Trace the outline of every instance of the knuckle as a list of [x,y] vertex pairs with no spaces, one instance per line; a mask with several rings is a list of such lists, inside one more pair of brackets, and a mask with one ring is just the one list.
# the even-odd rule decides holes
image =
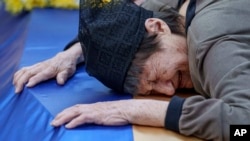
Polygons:
[[81,113],[80,110],[80,104],[76,104],[78,105],[73,106],[71,111],[75,114],[77,115]]
[[79,108],[81,105],[82,104],[77,104],[73,107]]
[[54,67],[50,67],[46,69],[41,73],[42,76],[47,77],[52,77],[56,72],[56,68]]
[[[53,72],[57,72],[59,66],[55,65],[51,65],[49,68],[50,71]],[[48,70],[48,72],[49,72],[49,71]]]
[[36,76],[32,77],[30,77],[29,80],[30,81],[34,83],[38,82],[40,79]]
[[26,72],[25,70],[25,74],[28,76],[32,76],[34,74],[31,70],[27,70]]
[[16,71],[18,72],[14,74],[17,75],[20,73],[24,73],[28,71],[28,67],[24,67],[22,68],[18,71]]
[[52,73],[51,71],[43,71],[41,74],[41,76],[45,77],[49,77]]

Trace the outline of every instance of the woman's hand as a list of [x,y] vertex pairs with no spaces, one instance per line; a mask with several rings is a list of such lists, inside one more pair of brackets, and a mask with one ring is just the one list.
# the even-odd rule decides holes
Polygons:
[[164,121],[168,104],[168,102],[155,100],[140,100],[133,99],[129,100],[125,100],[105,102],[101,102],[90,104],[79,104],[66,109],[59,113],[51,123],[51,125],[57,127],[64,124],[66,128],[74,128],[78,126],[83,124],[92,123],[100,125],[113,125],[111,126],[130,124],[128,123],[143,125],[162,127],[164,126]]
[[58,84],[63,85],[69,77],[73,75],[75,73],[77,62],[80,58],[83,60],[81,47],[79,43],[77,43],[67,50],[63,52],[58,53],[57,55],[52,58],[28,67],[24,67],[18,71],[14,74],[13,84],[15,87],[15,93],[20,93],[23,89],[25,83],[27,87],[32,87],[41,82],[52,78],[56,78]]

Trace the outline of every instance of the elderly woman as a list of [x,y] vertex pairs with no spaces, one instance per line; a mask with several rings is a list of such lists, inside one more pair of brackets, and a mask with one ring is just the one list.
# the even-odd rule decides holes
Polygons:
[[[48,60],[20,70],[15,74],[13,82],[17,93],[21,92],[25,83],[31,87],[42,81],[56,77],[58,83],[63,84],[75,71],[77,64],[84,61],[88,73],[95,77],[108,87],[119,92],[147,95],[157,93],[173,96],[177,88],[194,88],[199,95],[189,97],[185,99],[174,95],[169,102],[153,100],[138,100],[134,99],[108,102],[102,102],[90,104],[80,104],[64,110],[51,122],[54,127],[65,124],[66,128],[73,128],[84,123],[93,123],[105,125],[123,125],[128,123],[162,127],[187,135],[193,135],[208,140],[229,140],[229,129],[232,124],[250,124],[250,66],[250,37],[249,0],[236,1],[218,0],[185,0],[174,1],[166,0],[165,2],[173,8],[165,7],[158,8],[154,4],[154,12],[143,9],[131,2],[123,1],[114,1],[103,4],[97,8],[85,0],[81,1],[79,38],[70,44],[65,51]],[[152,8],[154,2],[147,0],[142,6]]]

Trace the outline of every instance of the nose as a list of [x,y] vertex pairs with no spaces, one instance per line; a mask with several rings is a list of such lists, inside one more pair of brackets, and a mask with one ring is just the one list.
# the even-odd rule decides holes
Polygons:
[[174,95],[175,91],[175,89],[173,83],[171,81],[168,81],[164,82],[159,82],[154,85],[154,91],[157,93],[163,94],[171,96]]

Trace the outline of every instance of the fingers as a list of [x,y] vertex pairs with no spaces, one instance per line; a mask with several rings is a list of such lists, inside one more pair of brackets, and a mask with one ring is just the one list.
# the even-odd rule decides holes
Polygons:
[[67,123],[66,128],[73,128],[81,124],[83,124],[81,119],[82,123],[81,121],[80,123],[79,121],[81,117],[81,113],[79,112],[78,105],[71,107],[66,109],[57,115],[53,121],[52,120],[51,125],[57,127],[66,123]]
[[64,126],[67,128],[74,128],[80,125],[87,123],[91,123],[91,122],[87,120],[86,116],[82,115],[78,115],[80,116],[76,117],[69,122]]
[[29,67],[25,67],[17,72],[14,76],[13,83],[16,89],[15,90],[16,93],[20,93],[23,89],[24,86],[27,82],[27,87],[32,87],[41,82],[52,78],[56,77],[58,85],[59,84],[64,84],[67,79],[75,73],[76,67],[76,58],[71,56],[72,55],[65,52],[63,53],[59,53],[54,57]]
[[[66,109],[57,115],[53,121],[52,120],[51,125],[57,127],[61,125],[66,124],[65,127],[68,128],[74,128],[80,125],[82,125],[88,123],[92,123],[100,125],[113,125],[111,126],[118,125],[124,125],[129,123],[129,121],[127,115],[129,114],[123,114],[123,110],[122,110],[118,107],[115,106],[121,102],[118,101],[116,102],[101,102],[90,104],[83,104],[74,106]],[[125,102],[124,105],[121,105],[122,109],[127,109],[127,105]]]
[[32,87],[39,83],[47,80],[53,77],[54,73],[51,72],[51,69],[47,69],[43,71],[39,73],[38,73],[35,75],[34,75],[31,77],[30,78],[28,81],[27,85],[25,86],[30,87]]
[[61,72],[57,74],[57,75],[56,79],[58,84],[61,85],[65,84],[65,81],[72,75],[70,74],[69,73],[67,70],[65,70]]
[[24,84],[26,84],[28,82],[29,78],[33,76],[35,72],[29,71],[30,67],[26,67],[20,70],[14,74],[13,85],[15,85],[16,89],[15,87],[15,93],[20,93],[22,91]]
[[19,71],[15,73],[13,81],[13,85],[15,86],[15,93],[20,93],[23,89],[24,85],[27,83],[26,87],[32,87],[41,82],[49,79],[55,76],[56,72],[56,70],[51,67],[46,67],[46,65],[43,65],[37,64],[30,67],[25,67],[20,70]]
[[[22,72],[20,71],[16,72],[14,75],[13,82],[12,82],[14,86],[15,84],[15,93],[20,93],[22,90],[22,88],[24,84],[23,84],[19,81],[18,81],[21,75],[20,73]],[[24,83],[26,83],[25,81]]]

